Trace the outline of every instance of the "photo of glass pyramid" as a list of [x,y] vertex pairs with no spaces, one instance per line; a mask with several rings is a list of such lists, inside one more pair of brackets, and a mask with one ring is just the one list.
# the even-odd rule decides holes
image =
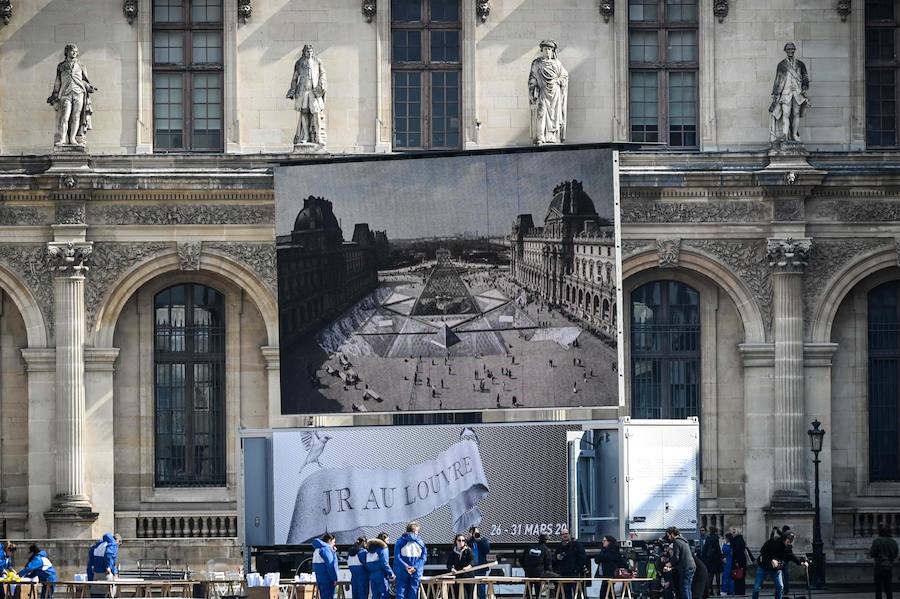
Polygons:
[[429,275],[424,288],[417,300],[411,312],[412,316],[431,316],[453,314],[475,314],[479,313],[478,305],[472,297],[459,272],[452,263],[449,250],[439,249],[436,253],[436,264]]

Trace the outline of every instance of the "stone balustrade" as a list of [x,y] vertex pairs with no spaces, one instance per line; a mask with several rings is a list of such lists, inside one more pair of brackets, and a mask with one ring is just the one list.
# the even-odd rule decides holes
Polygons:
[[237,537],[237,515],[233,513],[177,513],[155,513],[151,514],[138,514],[135,518],[135,537],[140,538],[229,538]]

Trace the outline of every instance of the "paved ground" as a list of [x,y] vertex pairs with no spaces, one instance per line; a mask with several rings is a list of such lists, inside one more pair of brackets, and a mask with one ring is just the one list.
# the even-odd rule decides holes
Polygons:
[[[536,304],[519,305],[514,301],[522,291],[509,280],[508,271],[479,266],[461,271],[467,287],[488,315],[453,330],[466,340],[446,349],[408,334],[417,327],[441,325],[441,318],[406,317],[423,285],[422,276],[410,274],[381,275],[383,290],[378,294],[379,308],[357,311],[359,315],[339,320],[342,338],[329,344],[311,340],[286,359],[283,368],[288,368],[284,392],[297,393],[302,412],[349,412],[354,404],[370,411],[409,411],[460,410],[554,406],[617,405],[616,351],[612,344],[586,331],[557,312],[550,312]],[[348,366],[339,359],[343,352],[360,380],[355,384],[347,384],[337,375]],[[316,369],[320,385],[311,385],[305,374],[308,368]],[[382,401],[367,398],[366,389],[374,392]]]

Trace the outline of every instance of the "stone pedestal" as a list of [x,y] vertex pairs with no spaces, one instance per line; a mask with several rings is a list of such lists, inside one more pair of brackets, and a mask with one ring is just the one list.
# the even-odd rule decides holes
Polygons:
[[87,540],[95,538],[92,528],[99,515],[89,507],[79,508],[67,508],[55,506],[43,515],[47,525],[48,537],[56,539],[80,539]]
[[51,165],[47,172],[62,172],[83,171],[90,170],[90,156],[87,152],[84,146],[64,144],[55,146],[51,155]]

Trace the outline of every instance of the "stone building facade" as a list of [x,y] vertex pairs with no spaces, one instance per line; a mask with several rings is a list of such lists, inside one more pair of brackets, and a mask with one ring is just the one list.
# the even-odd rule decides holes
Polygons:
[[[893,105],[897,56],[867,52],[866,37],[892,39],[900,13],[897,2],[715,2],[466,0],[453,17],[437,22],[365,0],[250,0],[196,3],[141,0],[95,0],[77,5],[53,0],[10,0],[0,35],[0,536],[45,540],[63,572],[79,570],[87,540],[113,528],[127,537],[123,560],[167,556],[205,570],[207,560],[238,562],[237,429],[307,425],[308,417],[280,414],[273,187],[273,164],[288,160],[297,113],[284,97],[294,60],[309,41],[328,70],[327,139],[333,153],[386,152],[413,147],[489,148],[529,143],[531,118],[526,78],[540,39],[554,38],[569,75],[567,142],[663,142],[620,153],[625,396],[619,409],[522,410],[518,419],[699,415],[702,426],[702,518],[707,523],[743,526],[751,546],[759,546],[772,523],[791,523],[809,546],[811,477],[805,430],[816,417],[827,431],[822,459],[822,506],[826,550],[832,563],[861,564],[875,522],[900,523],[895,341],[900,221],[900,158]],[[54,113],[45,103],[64,44],[75,42],[98,90],[86,156],[52,154]],[[775,66],[789,40],[809,67],[811,105],[800,132],[809,155],[786,161],[768,154],[769,101]],[[401,56],[391,40],[440,36],[443,61],[427,54]],[[189,411],[193,429],[210,428],[188,439],[158,441],[159,424]],[[390,416],[348,415],[313,419],[314,424],[391,423]],[[569,288],[589,285],[559,271],[556,294]],[[415,105],[415,85],[426,85],[433,103]],[[420,110],[418,139],[404,120]],[[193,334],[189,352],[179,344],[184,326]],[[190,374],[190,402],[179,395]],[[593,245],[573,238],[573,253]],[[190,461],[172,448],[190,446]]]

